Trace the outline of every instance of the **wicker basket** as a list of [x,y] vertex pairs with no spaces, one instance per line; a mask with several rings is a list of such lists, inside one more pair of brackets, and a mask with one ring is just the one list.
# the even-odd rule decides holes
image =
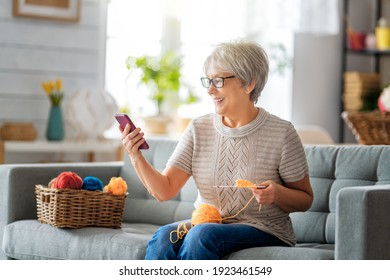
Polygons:
[[366,145],[390,145],[390,113],[382,113],[378,111],[374,111],[372,112],[343,112],[342,116],[344,120],[352,130],[358,143]]
[[35,189],[37,206],[37,214],[39,222],[52,225],[59,228],[80,228],[90,226],[117,228],[121,227],[123,212],[127,195],[116,196],[111,194],[99,191],[78,190],[64,189],[50,189],[42,185],[36,185]]
[[37,132],[33,124],[34,123],[4,123],[3,127],[1,129],[1,137],[3,140],[20,141],[31,141],[35,140],[37,136]]

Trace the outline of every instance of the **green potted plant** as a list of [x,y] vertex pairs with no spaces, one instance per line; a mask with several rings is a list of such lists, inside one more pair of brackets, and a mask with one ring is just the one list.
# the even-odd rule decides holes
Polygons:
[[[159,56],[143,56],[137,57],[129,56],[126,61],[127,68],[129,71],[140,70],[141,74],[139,84],[145,85],[148,89],[150,99],[156,104],[157,112],[155,116],[144,117],[146,126],[149,126],[149,130],[156,133],[166,133],[167,129],[167,126],[171,120],[171,115],[166,113],[166,109],[164,112],[165,105],[169,103],[171,108],[167,110],[171,113],[175,107],[179,106],[182,104],[189,104],[197,101],[197,97],[193,93],[190,87],[182,83],[181,78],[181,57],[172,51],[168,51]],[[179,92],[182,87],[186,87],[188,91],[187,97],[183,99],[179,97]]]

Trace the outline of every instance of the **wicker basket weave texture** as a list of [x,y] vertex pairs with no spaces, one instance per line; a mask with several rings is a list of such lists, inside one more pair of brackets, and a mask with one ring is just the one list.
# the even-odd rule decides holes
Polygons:
[[390,113],[382,113],[378,111],[373,111],[371,112],[343,112],[342,116],[344,120],[348,125],[351,129],[356,139],[359,144],[370,145],[390,145]]
[[4,123],[1,129],[1,137],[3,140],[20,141],[31,141],[35,140],[37,136],[37,132],[33,124],[34,123]]
[[50,189],[42,185],[37,185],[35,188],[37,207],[37,214],[39,222],[52,225],[59,228],[80,228],[90,226],[117,228],[121,227],[124,208],[127,195],[116,196],[111,194],[97,191],[62,189]]

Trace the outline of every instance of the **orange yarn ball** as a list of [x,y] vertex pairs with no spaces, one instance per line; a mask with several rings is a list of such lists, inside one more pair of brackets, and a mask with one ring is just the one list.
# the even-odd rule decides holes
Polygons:
[[206,223],[222,223],[222,218],[217,208],[211,205],[207,204],[201,204],[198,208],[194,210],[192,214],[192,218],[191,222],[192,226],[195,226],[199,224]]
[[48,184],[48,188],[53,188],[53,185],[57,178],[56,177],[52,179],[51,179],[49,183]]
[[110,193],[114,195],[122,195],[126,193],[127,191],[127,183],[120,177],[112,177],[109,183],[104,187],[104,191]]
[[63,172],[59,174],[52,184],[51,188],[64,189],[81,189],[82,187],[83,181],[81,177],[77,174],[69,171],[70,172]]

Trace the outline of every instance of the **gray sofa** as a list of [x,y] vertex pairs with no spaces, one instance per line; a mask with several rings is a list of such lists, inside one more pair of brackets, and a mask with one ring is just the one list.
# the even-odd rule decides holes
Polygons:
[[[1,259],[143,259],[148,241],[156,229],[161,225],[184,219],[190,218],[193,208],[193,202],[197,194],[194,183],[191,179],[175,199],[165,202],[159,202],[149,195],[140,182],[126,156],[125,162],[101,163],[34,164],[0,165],[0,240],[2,244]],[[228,255],[225,259],[390,259],[390,150],[390,146],[305,146],[310,170],[310,177],[314,192],[314,202],[308,212],[298,212],[291,215],[298,242],[295,247],[270,247],[246,249]],[[78,229],[60,229],[37,222],[34,189],[35,184],[44,183],[63,171],[75,171],[82,177],[89,175],[98,177],[107,183],[112,176],[121,176],[128,182],[129,190],[121,229],[90,227]],[[157,169],[162,170],[168,158],[176,145],[176,141],[156,139],[149,142],[151,149],[144,153],[146,157]]]

